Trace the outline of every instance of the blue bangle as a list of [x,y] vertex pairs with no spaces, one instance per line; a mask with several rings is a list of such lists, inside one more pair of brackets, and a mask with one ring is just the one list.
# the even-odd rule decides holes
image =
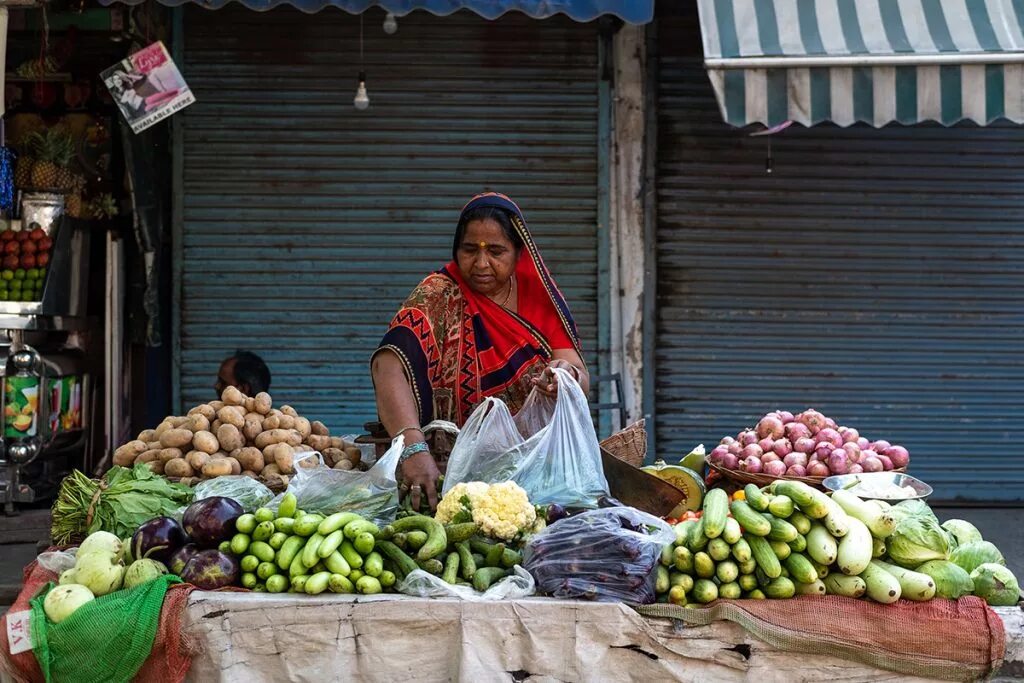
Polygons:
[[405,447],[399,456],[398,465],[401,466],[408,459],[417,454],[424,452],[429,452],[429,448],[425,441],[421,441]]

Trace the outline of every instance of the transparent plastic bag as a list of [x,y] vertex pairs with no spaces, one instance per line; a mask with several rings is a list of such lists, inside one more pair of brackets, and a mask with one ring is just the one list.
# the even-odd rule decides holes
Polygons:
[[488,398],[471,415],[461,431],[448,461],[443,494],[459,482],[480,481],[494,484],[512,479],[525,490],[534,504],[558,503],[567,507],[595,508],[599,498],[608,494],[608,484],[604,475],[599,446],[585,394],[569,372],[555,368],[559,389],[556,400],[533,390],[514,419],[505,404],[498,399]]
[[[351,470],[337,470],[326,467],[319,452],[304,453],[296,459],[295,473],[288,485],[286,491],[294,494],[298,501],[298,507],[308,513],[332,514],[341,511],[355,512],[381,526],[394,521],[399,502],[395,472],[399,456],[404,445],[404,438],[400,435],[395,439],[387,452],[366,472]],[[284,494],[280,494],[267,505],[272,509],[276,510]],[[316,467],[303,466],[302,461],[308,458],[317,458]]]
[[537,592],[559,598],[582,598],[598,601],[646,604],[655,602],[656,569],[664,546],[675,541],[675,532],[666,522],[631,507],[614,507],[588,511],[556,522],[531,538],[524,550],[524,566],[536,580]]
[[43,552],[37,556],[37,561],[40,566],[59,575],[63,572],[74,567],[76,561],[77,547],[66,550]]
[[485,592],[481,593],[469,587],[449,584],[439,577],[419,569],[413,571],[398,585],[397,590],[402,593],[419,597],[444,598],[457,598],[470,601],[491,601],[520,599],[533,595],[536,591],[535,581],[531,575],[520,566],[515,566],[511,574],[490,586]]
[[250,477],[231,475],[218,477],[201,482],[194,487],[194,501],[216,496],[231,498],[240,504],[246,512],[252,512],[274,498],[274,493],[262,483]]

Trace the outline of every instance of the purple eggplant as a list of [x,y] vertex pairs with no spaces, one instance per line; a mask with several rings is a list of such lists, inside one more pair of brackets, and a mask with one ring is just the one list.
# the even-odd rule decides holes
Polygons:
[[195,543],[188,543],[177,550],[171,557],[167,565],[171,574],[180,576],[189,560],[191,560],[201,550]]
[[244,511],[240,504],[229,498],[218,496],[213,496],[192,503],[186,510],[183,516],[183,525],[185,530],[195,543],[205,547],[215,547],[223,541],[229,540],[235,533],[235,521],[242,515]]
[[172,555],[181,547],[187,543],[188,539],[185,532],[175,519],[163,516],[152,519],[142,524],[134,533],[131,540],[131,547],[132,557],[137,560],[145,558],[157,560],[166,564]]
[[552,524],[561,519],[568,517],[568,512],[564,506],[556,503],[553,503],[549,505],[548,504],[545,515],[547,524]]
[[217,550],[206,550],[197,553],[187,562],[180,575],[183,581],[194,585],[201,590],[214,590],[236,583],[239,577],[239,566],[237,561],[232,557]]

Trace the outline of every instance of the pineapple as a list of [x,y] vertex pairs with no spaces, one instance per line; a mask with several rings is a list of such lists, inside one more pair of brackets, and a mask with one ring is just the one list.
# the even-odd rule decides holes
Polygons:
[[31,172],[31,185],[36,189],[70,189],[74,178],[67,168],[74,154],[74,144],[72,136],[61,128],[55,127],[40,133],[32,133],[29,138],[29,147],[36,159]]
[[73,193],[67,195],[65,201],[65,213],[72,218],[78,218],[82,217],[83,201],[81,194]]
[[31,186],[31,174],[35,159],[30,156],[27,151],[19,155],[17,161],[15,171],[15,186],[22,189]]

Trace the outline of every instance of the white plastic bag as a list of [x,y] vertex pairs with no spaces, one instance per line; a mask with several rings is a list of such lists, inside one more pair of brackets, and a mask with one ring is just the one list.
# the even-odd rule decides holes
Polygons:
[[[325,466],[319,452],[303,453],[296,461],[296,470],[285,491],[296,495],[299,508],[308,513],[332,514],[341,511],[355,512],[381,526],[394,521],[398,506],[398,494],[395,473],[399,456],[404,446],[404,437],[399,435],[385,454],[366,472],[351,470],[336,470]],[[316,467],[303,467],[299,463],[309,457],[314,457],[319,461]],[[280,494],[267,505],[276,511],[284,494]]]
[[518,564],[513,569],[513,573],[490,586],[485,592],[481,593],[469,587],[449,584],[439,577],[420,569],[410,572],[397,588],[398,592],[419,597],[456,598],[472,601],[492,601],[520,599],[534,594],[536,590],[534,578]]
[[74,567],[76,561],[77,547],[61,551],[50,551],[42,553],[37,556],[37,561],[40,566],[59,575],[65,571]]
[[233,499],[241,505],[245,512],[252,512],[274,498],[274,493],[262,483],[250,477],[238,475],[236,476],[221,476],[201,482],[194,487],[194,501],[216,496],[221,496]]
[[525,489],[534,504],[558,503],[567,507],[597,508],[597,499],[608,494],[608,484],[604,475],[599,446],[585,394],[569,372],[555,368],[559,388],[556,401],[533,390],[514,419],[505,404],[498,399],[488,398],[472,414],[462,429],[448,461],[443,494],[459,482],[479,481],[494,483],[513,480]]

